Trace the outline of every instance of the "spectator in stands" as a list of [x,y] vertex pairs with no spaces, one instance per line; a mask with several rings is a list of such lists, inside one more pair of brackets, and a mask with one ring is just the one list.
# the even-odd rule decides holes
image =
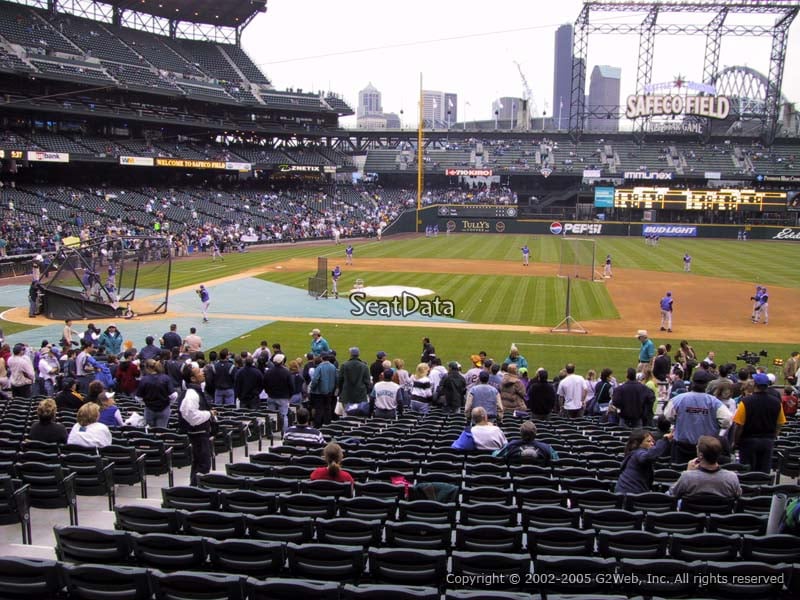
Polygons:
[[657,382],[666,382],[670,372],[671,364],[671,360],[667,352],[666,346],[660,345],[657,349],[657,353],[653,363],[652,373]]
[[641,345],[639,353],[637,371],[641,371],[642,367],[646,364],[651,364],[654,358],[656,352],[654,343],[648,336],[648,332],[645,330],[639,330],[637,333],[637,337]]
[[381,381],[384,369],[383,363],[387,356],[386,352],[382,351],[376,352],[376,359],[369,367],[370,375],[373,385],[379,381]]
[[296,410],[296,424],[285,431],[283,442],[287,444],[310,446],[321,446],[325,444],[325,440],[322,434],[316,429],[309,425],[310,415],[306,408],[301,407]]
[[123,337],[113,322],[107,326],[105,331],[98,337],[98,347],[105,347],[106,353],[109,355],[119,356],[122,351],[122,347]]
[[60,423],[55,422],[57,407],[56,402],[52,399],[48,398],[40,402],[36,410],[39,421],[31,425],[27,439],[40,442],[64,444],[67,440],[68,434],[65,427]]
[[501,458],[516,459],[520,459],[524,461],[535,461],[549,467],[551,460],[558,460],[558,453],[549,445],[535,439],[537,432],[536,425],[531,421],[524,421],[520,427],[520,439],[509,442],[493,455]]
[[548,372],[542,368],[538,368],[535,376],[530,382],[527,389],[527,406],[530,410],[532,415],[535,419],[547,419],[554,409],[557,402],[556,390],[550,382]]
[[331,441],[323,450],[323,458],[327,466],[320,467],[314,470],[310,476],[310,480],[327,480],[341,482],[354,483],[352,476],[341,468],[341,463],[344,459],[342,448],[337,444]]
[[184,347],[185,351],[191,355],[194,355],[194,353],[199,352],[202,348],[202,341],[201,336],[197,335],[195,326],[190,328],[190,333],[184,340]]
[[374,385],[371,395],[374,399],[374,407],[373,416],[377,418],[394,419],[397,417],[398,411],[402,412],[402,406],[398,400],[399,394],[401,389],[399,384],[393,381],[394,373],[391,368],[383,370],[382,379]]
[[243,368],[237,370],[235,374],[234,387],[235,397],[238,399],[240,408],[246,408],[250,410],[258,410],[261,402],[260,395],[264,390],[263,373],[257,367],[252,356],[245,357]]
[[339,391],[339,401],[345,406],[367,402],[369,393],[372,387],[372,382],[367,364],[360,359],[360,349],[353,346],[350,350],[350,358],[341,365],[338,372],[337,383],[337,387]]
[[93,323],[89,323],[82,337],[82,343],[88,346],[92,346],[94,348],[98,348],[98,341],[101,331],[100,329],[96,327]]
[[183,342],[180,335],[177,332],[177,324],[172,323],[170,326],[168,332],[164,333],[160,341],[161,347],[170,351],[174,348],[181,348]]
[[279,353],[274,355],[272,359],[273,366],[266,371],[264,375],[264,389],[268,396],[268,407],[278,411],[281,421],[281,432],[287,431],[288,427],[289,400],[293,391],[293,387],[292,376],[289,370],[284,366],[285,359],[285,355]]
[[511,363],[507,365],[507,372],[504,374],[500,389],[501,398],[503,405],[503,412],[506,414],[513,414],[518,417],[518,413],[524,413],[527,417],[526,392],[525,387],[517,375],[518,371],[517,364]]
[[675,434],[672,449],[672,462],[681,463],[694,458],[698,442],[702,436],[718,436],[720,429],[728,429],[732,420],[732,414],[720,400],[705,392],[710,376],[706,370],[699,369],[693,374],[691,388],[689,392],[676,396],[669,401],[664,411],[664,416],[675,425]]
[[100,411],[99,406],[95,403],[91,402],[87,402],[77,411],[77,421],[70,432],[67,443],[86,447],[101,448],[112,444],[112,437],[109,428],[105,425],[98,422]]
[[466,391],[466,381],[460,371],[461,365],[455,361],[451,361],[448,365],[449,370],[445,376],[440,380],[437,390],[437,395],[440,404],[444,405],[445,410],[454,414],[459,412],[464,407]]
[[649,425],[652,418],[652,407],[655,401],[652,391],[637,380],[637,374],[635,369],[628,367],[625,382],[613,390],[611,406],[608,411],[615,411],[620,423],[632,428],[636,428]]
[[170,402],[176,399],[178,394],[173,388],[171,380],[161,369],[161,365],[152,359],[144,361],[144,374],[138,384],[135,395],[138,400],[144,403],[144,416],[146,425],[150,427],[167,427],[171,413]]
[[204,372],[196,362],[185,364],[182,374],[186,391],[179,405],[179,430],[188,434],[192,449],[192,464],[190,474],[190,485],[197,485],[197,475],[208,473],[211,468],[212,456],[211,435],[213,422],[216,417],[216,412],[210,409],[208,402],[208,396],[203,390],[202,385],[205,379]]
[[105,387],[101,381],[94,380],[90,383],[88,387],[88,391],[85,398],[85,402],[93,402],[101,406],[99,398],[100,394],[105,392]]
[[123,419],[120,411],[115,402],[114,398],[115,394],[112,392],[101,392],[98,397],[98,399],[101,409],[98,421],[104,424],[110,428],[123,426]]
[[679,498],[701,494],[710,494],[733,498],[740,496],[742,491],[737,473],[720,467],[719,460],[723,450],[722,443],[714,436],[701,436],[696,446],[697,456],[688,462],[687,469],[670,489],[668,493]]
[[755,391],[740,401],[733,418],[734,428],[733,434],[734,444],[740,451],[740,462],[750,465],[751,471],[770,472],[772,467],[772,452],[776,436],[786,421],[781,401],[768,392],[770,381],[766,373],[756,373],[753,377]]
[[333,354],[325,353],[322,357],[322,362],[315,367],[309,386],[309,404],[313,414],[315,428],[331,422],[335,400],[335,392],[337,381],[337,370],[333,363],[334,359]]
[[38,371],[39,377],[42,382],[44,394],[50,397],[54,397],[57,378],[60,368],[59,360],[54,356],[50,346],[46,345],[40,349],[39,354]]
[[512,364],[516,365],[518,369],[521,368],[528,368],[528,362],[525,357],[521,355],[516,345],[512,344],[510,349],[509,356],[504,360],[503,365],[508,366]]
[[583,377],[575,373],[575,365],[569,362],[565,367],[567,373],[566,377],[559,381],[557,392],[561,411],[571,418],[577,418],[583,415],[587,393],[586,388],[585,381]]
[[30,398],[32,393],[32,388],[35,378],[35,373],[31,359],[24,344],[16,344],[13,349],[12,355],[8,360],[7,365],[11,389],[13,397],[26,398]]
[[631,432],[625,448],[625,455],[620,468],[620,475],[614,492],[621,494],[646,492],[651,491],[653,482],[654,464],[660,457],[669,453],[670,446],[672,439],[672,433],[667,433],[656,442],[652,434],[648,430],[638,429]]
[[488,420],[486,409],[480,406],[472,409],[472,420],[473,424],[471,430],[476,449],[479,450],[494,450],[502,448],[507,444],[507,440],[502,430]]
[[55,398],[56,403],[59,410],[78,410],[84,402],[83,397],[77,390],[77,381],[71,378],[65,378],[62,383],[62,390]]
[[504,408],[500,392],[493,386],[488,383],[490,377],[489,372],[484,370],[479,373],[479,382],[468,391],[465,407],[465,416],[469,418],[474,408],[481,407],[486,411],[487,418],[503,420]]
[[145,338],[146,345],[139,351],[138,357],[140,361],[144,362],[151,359],[154,360],[159,360],[161,349],[155,345],[155,339],[152,335]]
[[411,377],[410,407],[412,411],[423,413],[427,413],[430,409],[430,405],[432,400],[432,385],[429,376],[430,366],[424,362],[420,362],[417,366],[415,372]]
[[117,383],[116,389],[121,392],[128,395],[133,394],[138,386],[138,382],[141,372],[136,360],[134,360],[135,355],[135,351],[131,350],[126,350],[123,357],[116,369],[115,376]]

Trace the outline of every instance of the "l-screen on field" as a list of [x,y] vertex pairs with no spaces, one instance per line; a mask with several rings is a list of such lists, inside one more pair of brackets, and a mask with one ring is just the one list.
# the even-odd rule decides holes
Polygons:
[[[430,335],[440,355],[465,362],[470,353],[483,349],[498,357],[507,351],[510,342],[532,345],[528,352],[542,357],[536,364],[560,368],[562,356],[572,357],[581,346],[594,349],[592,362],[584,367],[597,367],[602,362],[621,368],[634,362],[637,329],[647,329],[658,344],[689,339],[700,351],[713,349],[730,361],[744,349],[770,349],[770,356],[781,356],[793,349],[793,318],[800,312],[799,277],[794,244],[773,242],[661,239],[656,247],[646,245],[642,238],[595,238],[595,268],[600,280],[592,282],[585,269],[571,281],[570,315],[589,331],[589,336],[560,336],[549,331],[565,317],[566,278],[558,277],[562,250],[560,237],[439,233],[438,237],[415,237],[354,242],[354,265],[345,265],[346,243],[302,248],[268,260],[260,279],[304,289],[317,268],[317,257],[327,257],[329,270],[340,265],[343,274],[338,282],[339,298],[317,301],[353,305],[346,294],[359,284],[368,289],[383,286],[424,288],[437,298],[453,301],[454,318],[433,320],[419,314],[407,317],[383,316],[378,327],[373,322],[331,320],[324,333],[337,349],[359,343],[363,355],[382,349],[397,356],[407,346],[406,359],[417,356],[420,336]],[[768,286],[770,297],[769,325],[755,325],[750,321],[753,291],[758,284]],[[659,299],[670,290],[675,305],[672,335],[659,331]],[[612,255],[612,278],[602,278],[605,256]],[[523,266],[522,247],[527,244],[531,250],[530,267]],[[684,272],[683,256],[692,255],[691,273]]]

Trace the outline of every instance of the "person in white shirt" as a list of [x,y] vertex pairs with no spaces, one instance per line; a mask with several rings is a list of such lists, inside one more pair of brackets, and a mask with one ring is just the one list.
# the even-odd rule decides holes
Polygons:
[[56,377],[60,369],[60,365],[58,360],[52,353],[50,346],[45,346],[41,348],[39,362],[38,366],[39,376],[43,381],[45,396],[54,397],[55,391]]
[[77,421],[70,432],[66,443],[87,447],[102,448],[112,444],[112,437],[109,428],[105,425],[98,422],[100,411],[99,406],[93,402],[87,402],[81,406],[76,415]]
[[447,373],[447,369],[442,364],[440,357],[434,357],[431,364],[432,364],[429,376],[431,383],[431,389],[433,398],[437,398],[437,392],[439,384],[442,379]]
[[582,416],[586,401],[587,391],[585,381],[583,377],[575,373],[575,365],[570,363],[565,366],[567,376],[558,383],[557,394],[561,407],[570,418],[577,418]]
[[472,412],[472,417],[473,425],[471,431],[475,445],[477,450],[493,450],[501,448],[507,444],[507,440],[501,428],[488,421],[486,410],[482,407],[475,407]]
[[197,475],[209,473],[211,466],[211,432],[212,418],[216,418],[216,412],[209,409],[207,397],[203,389],[205,378],[204,372],[195,361],[184,365],[181,373],[186,389],[185,394],[179,405],[179,429],[188,434],[192,448],[192,465],[190,471],[190,485],[197,486]]
[[374,385],[372,393],[374,397],[374,417],[389,419],[395,419],[397,415],[398,405],[398,392],[400,389],[400,385],[392,381],[394,374],[393,369],[389,368],[384,370],[381,380]]

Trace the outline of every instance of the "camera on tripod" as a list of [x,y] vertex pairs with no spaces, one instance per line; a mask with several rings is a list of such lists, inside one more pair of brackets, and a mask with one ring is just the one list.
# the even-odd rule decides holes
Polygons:
[[761,357],[767,357],[769,353],[765,350],[762,350],[757,353],[746,350],[740,354],[736,356],[736,359],[744,362],[751,365],[757,365],[760,361]]

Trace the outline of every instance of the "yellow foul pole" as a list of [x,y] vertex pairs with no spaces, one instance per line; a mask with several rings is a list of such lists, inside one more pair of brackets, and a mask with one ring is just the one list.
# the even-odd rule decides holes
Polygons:
[[417,177],[417,200],[416,223],[416,232],[419,232],[420,220],[420,214],[422,198],[424,186],[424,171],[423,152],[424,130],[423,107],[423,100],[422,73],[420,73],[420,80],[418,120],[418,136]]

